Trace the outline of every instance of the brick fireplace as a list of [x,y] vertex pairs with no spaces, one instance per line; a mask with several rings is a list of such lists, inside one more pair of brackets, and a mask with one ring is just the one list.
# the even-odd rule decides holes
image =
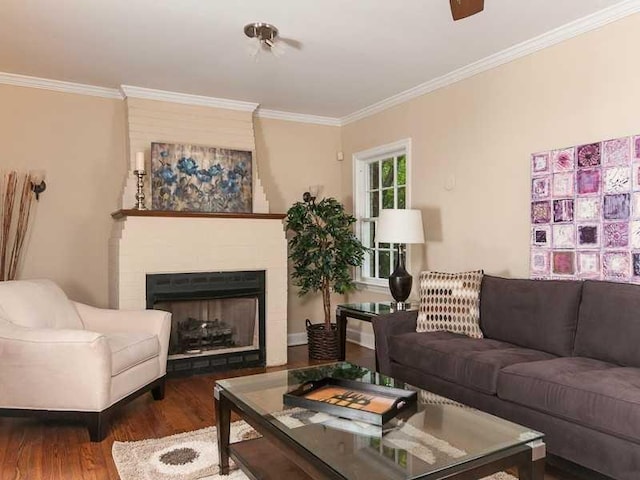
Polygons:
[[[146,293],[147,275],[264,271],[264,354],[267,366],[281,365],[287,362],[287,247],[282,214],[270,214],[269,204],[259,178],[258,165],[253,155],[252,213],[207,213],[143,210],[120,210],[113,214],[115,221],[110,243],[110,306],[122,309],[144,309],[148,307]],[[184,143],[213,146],[249,151],[255,151],[255,135],[253,125],[253,112],[258,104],[237,103],[228,108],[206,105],[193,105],[185,95],[183,104],[146,98],[144,89],[125,87],[127,113],[129,170],[123,189],[121,208],[127,208],[135,203],[137,178],[134,174],[136,152],[145,151],[148,171],[150,166],[150,146],[152,142]],[[212,323],[230,309],[250,312],[251,306],[237,303],[231,307],[215,298],[212,303],[203,303],[187,306],[186,317],[196,318],[195,312],[213,312],[213,319],[205,327],[207,339],[202,342],[223,343],[226,328]],[[150,182],[146,181],[145,186],[148,199],[150,195]],[[177,315],[182,315],[183,306],[175,306]],[[231,339],[236,344],[240,339]]]
[[[190,275],[200,279],[189,287],[204,301],[197,302],[186,310],[181,306],[173,313],[199,320],[192,312],[213,311],[205,320],[212,322],[205,328],[213,328],[216,317],[222,323],[222,313],[232,310],[251,312],[251,306],[237,304],[231,307],[219,302],[203,302],[207,300],[221,300],[231,290],[238,286],[235,281],[244,272],[259,272],[263,279],[264,301],[256,304],[258,348],[263,335],[264,349],[263,353],[248,345],[231,347],[255,352],[240,355],[244,361],[260,361],[260,354],[268,367],[287,363],[287,245],[282,221],[283,215],[271,214],[204,214],[189,212],[169,212],[122,210],[114,213],[114,230],[110,243],[110,303],[112,308],[127,309],[143,309],[151,307],[147,296],[148,278],[165,279],[164,275],[173,274],[179,283]],[[160,295],[151,299],[154,304],[174,300],[190,300],[181,291],[174,292],[172,297],[161,290]],[[240,287],[232,296],[260,298],[260,294],[253,291],[249,294]],[[212,280],[214,274],[222,274],[214,283],[221,287],[217,292],[212,284],[203,287],[208,280]],[[210,353],[197,352],[193,354],[202,364]],[[260,308],[264,310],[264,328],[260,331]],[[210,341],[219,335],[211,330],[209,337]],[[207,359],[211,368],[213,359]],[[244,337],[254,337],[245,332]],[[237,357],[231,362],[240,362]]]

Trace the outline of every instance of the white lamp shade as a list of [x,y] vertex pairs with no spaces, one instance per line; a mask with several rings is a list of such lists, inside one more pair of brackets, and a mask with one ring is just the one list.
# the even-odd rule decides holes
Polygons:
[[419,244],[424,243],[424,234],[421,211],[416,209],[382,209],[378,218],[378,223],[376,233],[376,241],[380,243],[390,243]]

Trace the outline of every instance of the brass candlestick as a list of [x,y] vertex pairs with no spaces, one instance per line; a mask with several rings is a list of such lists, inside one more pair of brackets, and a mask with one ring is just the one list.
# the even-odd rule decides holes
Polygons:
[[145,195],[143,190],[144,188],[144,179],[143,179],[146,174],[145,170],[135,170],[134,173],[137,177],[137,191],[135,196],[136,200],[136,204],[134,209],[141,210],[146,210],[145,201]]

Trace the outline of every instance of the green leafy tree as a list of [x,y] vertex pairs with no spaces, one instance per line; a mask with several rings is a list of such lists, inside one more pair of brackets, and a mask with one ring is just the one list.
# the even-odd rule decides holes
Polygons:
[[289,242],[289,257],[293,264],[293,276],[294,284],[300,287],[299,297],[311,292],[322,292],[325,328],[331,329],[331,304],[330,295],[332,291],[343,294],[356,288],[351,275],[351,268],[362,265],[365,249],[353,232],[352,226],[357,220],[345,211],[344,206],[334,198],[326,198],[315,204],[312,198],[304,202],[297,202],[287,211],[286,228],[294,233]]

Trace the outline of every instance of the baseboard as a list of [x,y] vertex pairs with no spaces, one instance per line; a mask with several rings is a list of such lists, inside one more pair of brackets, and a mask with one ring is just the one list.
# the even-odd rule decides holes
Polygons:
[[351,329],[347,328],[347,332],[346,334],[348,342],[354,343],[369,349],[374,350],[375,348],[375,341],[373,333],[365,332],[359,330]]
[[306,332],[301,332],[297,333],[287,334],[287,345],[290,346],[306,345],[308,343],[307,339],[307,335]]

